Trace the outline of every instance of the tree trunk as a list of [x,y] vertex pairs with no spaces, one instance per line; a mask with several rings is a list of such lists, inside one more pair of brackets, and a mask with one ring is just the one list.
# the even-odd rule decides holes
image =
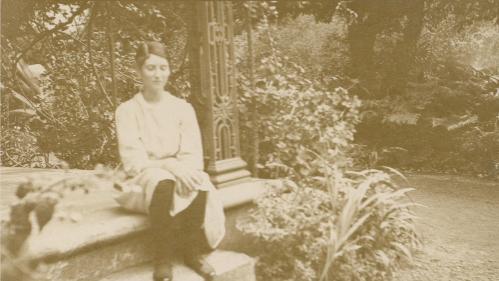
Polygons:
[[[414,59],[416,47],[423,25],[424,9],[424,0],[405,1],[405,0],[387,2],[382,0],[358,0],[352,2],[350,8],[356,12],[358,16],[355,22],[350,25],[347,39],[349,44],[350,52],[350,65],[348,73],[351,77],[357,78],[369,89],[375,92],[377,97],[381,97],[389,93],[402,93],[406,85],[410,67]],[[385,78],[381,83],[383,90],[375,85],[379,82],[377,77],[380,73],[375,69],[374,60],[374,47],[377,35],[392,24],[397,24],[405,15],[406,19],[403,34],[403,38],[394,51],[390,56],[394,58],[395,64],[391,71],[384,73]]]
[[116,107],[117,105],[117,86],[116,82],[115,59],[115,55],[114,36],[112,28],[112,8],[110,4],[111,3],[106,3],[107,11],[107,20],[106,31],[108,38],[108,44],[110,59],[109,57],[110,63],[111,78],[112,88],[112,98],[113,106]]
[[402,40],[398,43],[393,55],[395,59],[395,65],[392,69],[392,71],[388,73],[386,83],[389,83],[389,94],[402,94],[405,90],[410,73],[410,70],[415,60],[417,45],[423,27],[424,9],[424,0],[412,1],[405,9],[404,13],[407,17],[405,23]]

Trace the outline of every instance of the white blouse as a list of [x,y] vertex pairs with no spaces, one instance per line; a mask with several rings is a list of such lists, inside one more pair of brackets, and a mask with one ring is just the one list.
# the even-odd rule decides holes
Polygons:
[[119,152],[125,171],[130,175],[136,175],[146,168],[153,166],[152,161],[168,158],[172,158],[192,169],[203,170],[203,155],[200,131],[193,107],[187,102],[166,92],[160,102],[154,104],[146,101],[141,93],[137,93],[133,98],[121,104],[116,111],[116,121]]

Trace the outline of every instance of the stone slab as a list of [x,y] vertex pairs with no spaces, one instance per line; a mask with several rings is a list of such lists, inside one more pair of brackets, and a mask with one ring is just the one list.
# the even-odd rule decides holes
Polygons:
[[[254,272],[254,259],[244,254],[226,251],[216,251],[207,258],[209,263],[213,266],[217,274],[213,281],[254,281],[256,280]],[[149,264],[145,264],[127,269],[117,273],[113,274],[102,279],[99,281],[148,281],[152,280],[153,265]],[[192,270],[178,261],[174,263],[173,272],[173,281],[203,281],[204,279],[198,275]]]
[[152,261],[152,247],[148,233],[143,234],[131,237],[119,242],[95,247],[71,256],[67,256],[66,258],[45,263],[38,269],[42,271],[42,275],[47,277],[48,280],[55,281],[93,281],[108,275],[114,272],[138,265],[139,264]]
[[[149,223],[147,217],[142,214],[131,213],[121,209],[113,199],[114,191],[110,188],[101,188],[86,195],[78,192],[69,193],[58,206],[63,207],[66,212],[76,211],[82,216],[76,221],[62,221],[54,219],[47,224],[42,231],[38,232],[36,227],[26,243],[22,253],[25,258],[43,261],[42,269],[50,275],[50,280],[64,280],[85,281],[96,280],[111,273],[152,261],[152,247],[148,233]],[[235,216],[240,214],[240,206],[245,206],[263,193],[271,181],[256,179],[251,179],[218,189],[226,211],[228,226],[226,240],[231,240],[221,246],[235,246],[239,237],[234,225]],[[2,187],[2,196],[6,195],[4,187],[9,183],[13,186],[23,181],[24,177],[36,173],[55,175],[64,175],[67,171],[42,169],[8,169],[1,167],[0,172]],[[252,275],[252,270],[241,275]],[[227,249],[236,249],[239,247],[223,247]],[[75,173],[84,173],[88,171],[75,171]],[[240,267],[239,271],[244,271],[246,267]],[[10,192],[16,192],[14,187]],[[223,273],[227,276],[233,273]],[[13,194],[9,195],[14,198]]]
[[[67,280],[78,281],[92,281],[108,274],[151,261],[154,246],[148,230],[143,231],[132,235],[125,236],[112,243],[108,242],[103,244],[94,244],[79,252],[72,254],[67,254],[65,258],[47,262],[44,267],[50,274],[50,280],[57,281],[63,281]],[[236,223],[237,219],[248,215],[248,210],[253,207],[250,203],[236,208],[232,208],[226,211],[226,235],[219,248],[225,250],[241,252],[252,255],[255,247],[248,237],[245,237],[236,227]]]
[[[40,233],[34,233],[29,237],[22,253],[32,259],[40,259],[49,257],[53,259],[62,259],[69,255],[73,255],[95,245],[103,245],[107,243],[112,243],[127,236],[146,231],[149,226],[148,218],[141,214],[126,212],[117,205],[112,198],[112,193],[98,193],[99,199],[95,198],[97,194],[87,197],[83,195],[72,199],[77,201],[75,209],[82,210],[82,218],[77,222],[51,220]],[[251,202],[265,191],[267,182],[262,180],[253,180],[231,187],[227,187],[217,190],[220,194],[225,208],[227,209]]]

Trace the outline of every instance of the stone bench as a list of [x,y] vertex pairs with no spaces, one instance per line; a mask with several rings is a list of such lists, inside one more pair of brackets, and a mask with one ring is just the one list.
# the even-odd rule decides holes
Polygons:
[[[152,260],[152,245],[149,232],[149,223],[146,216],[125,211],[113,200],[112,191],[100,190],[87,195],[81,194],[72,194],[63,200],[61,204],[71,206],[68,208],[77,211],[81,214],[81,218],[78,222],[64,221],[54,219],[47,224],[42,231],[38,233],[34,232],[28,239],[23,250],[23,256],[42,263],[37,269],[48,274],[50,280],[73,280],[77,281],[98,280],[106,281],[131,280],[152,280],[152,269],[150,264]],[[242,243],[242,235],[235,227],[236,218],[247,211],[254,199],[264,192],[267,182],[259,179],[251,179],[244,182],[218,189],[226,211],[227,220],[226,224],[227,230],[226,236],[219,250],[214,252],[209,258],[218,274],[216,280],[222,281],[237,280],[254,281],[254,263],[252,258],[244,254],[225,250],[237,250]],[[176,280],[202,280],[200,276],[178,262],[174,268],[174,273],[179,276]]]

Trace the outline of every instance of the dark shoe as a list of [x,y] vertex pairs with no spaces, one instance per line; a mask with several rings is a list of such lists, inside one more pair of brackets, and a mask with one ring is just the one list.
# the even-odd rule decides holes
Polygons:
[[184,259],[185,262],[187,266],[188,266],[194,270],[204,278],[207,280],[212,280],[216,275],[215,269],[208,263],[206,259],[207,255],[187,255]]
[[172,266],[170,262],[166,260],[162,260],[155,263],[154,267],[153,280],[156,281],[171,281],[172,279]]

